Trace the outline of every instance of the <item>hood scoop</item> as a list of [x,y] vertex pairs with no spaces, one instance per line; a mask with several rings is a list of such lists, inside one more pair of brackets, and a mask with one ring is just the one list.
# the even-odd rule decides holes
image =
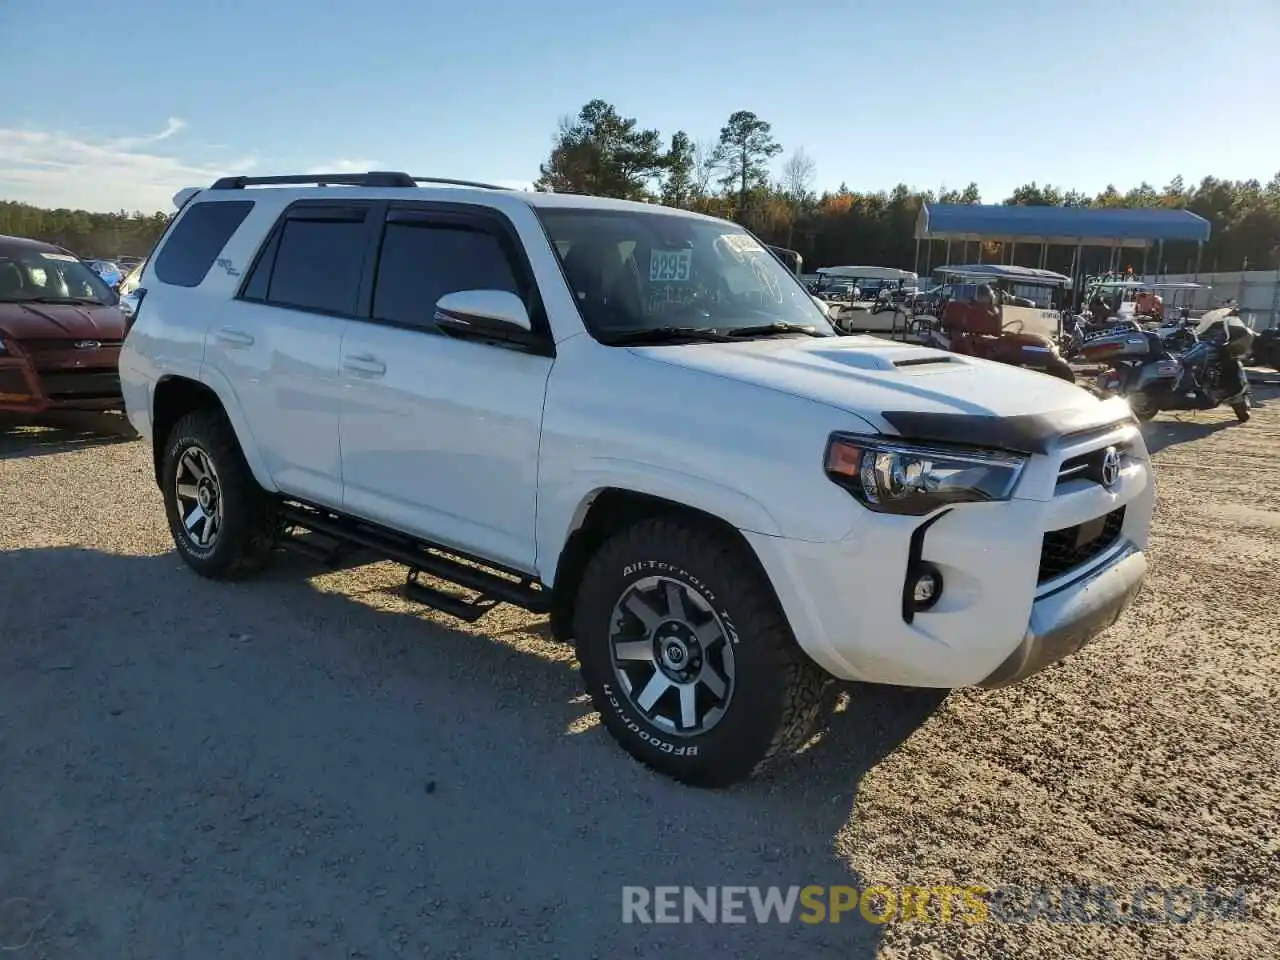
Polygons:
[[895,367],[914,367],[926,365],[948,364],[958,362],[953,355],[947,354],[911,357],[893,361]]
[[813,354],[847,368],[869,371],[891,372],[903,368],[934,367],[941,365],[963,365],[966,361],[958,355],[924,347],[882,341],[871,347],[865,343],[852,344],[814,350]]

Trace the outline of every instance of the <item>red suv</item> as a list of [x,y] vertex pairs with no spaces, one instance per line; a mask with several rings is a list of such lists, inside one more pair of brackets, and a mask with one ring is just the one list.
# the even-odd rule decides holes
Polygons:
[[37,413],[52,409],[109,409],[122,407],[117,363],[126,325],[115,294],[84,262],[62,247],[34,240],[0,236],[0,411]]

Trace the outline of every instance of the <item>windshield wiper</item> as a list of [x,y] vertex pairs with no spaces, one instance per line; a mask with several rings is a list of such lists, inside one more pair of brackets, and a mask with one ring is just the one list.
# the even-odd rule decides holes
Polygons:
[[600,339],[604,343],[610,345],[634,345],[688,342],[731,342],[736,338],[717,328],[677,326],[661,326],[648,328],[635,328],[602,335]]
[[732,328],[725,332],[733,338],[740,338],[770,334],[801,333],[815,337],[827,337],[831,335],[820,332],[815,326],[785,322],[774,322],[766,324]]
[[42,296],[36,297],[24,298],[21,302],[31,302],[49,304],[101,305],[106,305],[105,302],[97,299],[80,297],[66,297]]

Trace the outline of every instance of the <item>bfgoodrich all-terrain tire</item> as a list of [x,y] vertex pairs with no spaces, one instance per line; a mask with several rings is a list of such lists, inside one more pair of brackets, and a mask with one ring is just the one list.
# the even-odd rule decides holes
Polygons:
[[768,581],[743,545],[715,530],[678,518],[652,518],[613,535],[590,560],[581,580],[574,621],[577,651],[586,687],[608,730],[632,756],[661,773],[691,785],[717,788],[749,777],[771,761],[792,754],[809,739],[831,678],[800,651]]
[[276,520],[272,502],[253,477],[232,428],[220,410],[200,410],[181,418],[165,440],[161,469],[161,485],[166,513],[176,547],[183,560],[199,574],[214,579],[240,579],[261,570],[270,560],[275,540]]

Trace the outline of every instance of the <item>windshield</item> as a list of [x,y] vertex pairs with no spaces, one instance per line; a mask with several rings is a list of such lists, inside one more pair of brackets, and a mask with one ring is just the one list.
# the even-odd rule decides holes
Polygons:
[[65,300],[107,304],[115,303],[115,299],[106,285],[88,266],[69,254],[33,250],[0,254],[0,302],[17,302],[39,300]]
[[749,234],[731,223],[669,213],[544,208],[536,211],[554,245],[586,326],[597,339],[619,333],[674,326],[723,331],[773,324],[795,324],[811,327],[820,333],[834,335],[831,325],[797,278]]

